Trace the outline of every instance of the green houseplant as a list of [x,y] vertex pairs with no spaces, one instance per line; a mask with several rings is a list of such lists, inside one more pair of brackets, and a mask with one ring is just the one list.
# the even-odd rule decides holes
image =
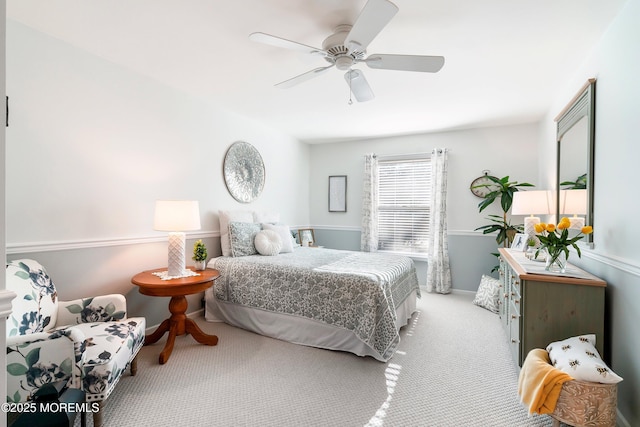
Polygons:
[[[488,215],[487,220],[492,223],[477,228],[474,230],[482,230],[484,234],[496,233],[496,242],[504,247],[508,247],[511,243],[516,233],[523,231],[523,225],[512,225],[509,221],[507,214],[511,208],[513,201],[513,194],[521,189],[521,187],[532,187],[535,185],[528,183],[519,183],[516,181],[509,181],[509,176],[499,178],[491,176],[486,177],[493,182],[481,185],[487,188],[491,191],[485,195],[483,199],[478,206],[480,213],[499,199],[503,215]],[[491,272],[498,270],[499,266],[494,266]],[[493,256],[499,257],[499,253],[492,253]]]
[[496,242],[506,247],[510,244],[516,233],[522,231],[522,225],[511,225],[507,215],[512,206],[514,193],[520,190],[521,187],[532,187],[535,185],[528,183],[519,183],[516,181],[510,181],[508,175],[502,178],[498,178],[491,176],[487,176],[493,183],[481,185],[491,190],[478,205],[479,212],[481,212],[498,200],[500,201],[500,206],[503,212],[502,216],[498,215],[489,215],[487,219],[492,223],[476,228],[476,230],[482,230],[484,235],[497,232],[496,238]]
[[205,245],[201,239],[200,239],[195,242],[193,252],[193,256],[192,258],[195,262],[195,268],[198,270],[204,270],[206,267],[207,254],[207,250]]

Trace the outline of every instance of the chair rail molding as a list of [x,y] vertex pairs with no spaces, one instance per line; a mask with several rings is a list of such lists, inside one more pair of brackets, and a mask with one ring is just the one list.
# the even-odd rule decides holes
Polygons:
[[[6,254],[15,254],[39,252],[49,252],[79,249],[85,249],[114,246],[121,246],[166,242],[167,238],[165,233],[161,235],[133,237],[126,237],[107,239],[93,239],[81,240],[59,241],[39,242],[7,243],[6,250]],[[187,232],[185,236],[189,239],[197,239],[213,237],[220,237],[220,231],[200,231],[191,233]]]

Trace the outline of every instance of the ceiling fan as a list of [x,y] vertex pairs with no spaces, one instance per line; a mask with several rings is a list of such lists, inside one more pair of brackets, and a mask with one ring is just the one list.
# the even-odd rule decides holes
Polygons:
[[305,53],[322,57],[329,62],[329,66],[319,67],[274,85],[281,88],[288,88],[323,74],[333,67],[346,72],[344,77],[357,101],[362,102],[375,98],[373,92],[361,70],[351,68],[356,64],[365,63],[369,68],[406,71],[429,72],[438,72],[444,64],[444,57],[440,56],[407,55],[385,54],[372,54],[367,57],[366,48],[370,43],[390,21],[398,11],[398,7],[394,4],[387,0],[368,0],[353,25],[341,25],[336,28],[334,33],[325,39],[322,45],[322,49],[295,42],[287,39],[260,32],[253,33],[249,36],[250,40],[278,47],[290,49]]

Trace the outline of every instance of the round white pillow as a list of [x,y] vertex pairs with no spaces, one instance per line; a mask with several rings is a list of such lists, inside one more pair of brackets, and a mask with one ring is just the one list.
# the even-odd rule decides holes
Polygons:
[[277,232],[270,230],[262,230],[256,234],[254,241],[255,247],[259,254],[263,255],[272,256],[279,254],[279,253],[282,248],[282,242],[281,238]]

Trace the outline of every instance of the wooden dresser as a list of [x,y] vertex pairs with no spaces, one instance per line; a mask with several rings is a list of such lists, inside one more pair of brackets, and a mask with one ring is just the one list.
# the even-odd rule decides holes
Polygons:
[[579,335],[596,334],[596,346],[603,358],[605,293],[606,282],[575,266],[568,264],[567,273],[577,277],[553,275],[544,272],[544,263],[528,260],[522,251],[500,248],[500,287],[499,313],[503,327],[508,338],[512,356],[520,367],[528,353],[532,348],[545,348],[549,343]]

